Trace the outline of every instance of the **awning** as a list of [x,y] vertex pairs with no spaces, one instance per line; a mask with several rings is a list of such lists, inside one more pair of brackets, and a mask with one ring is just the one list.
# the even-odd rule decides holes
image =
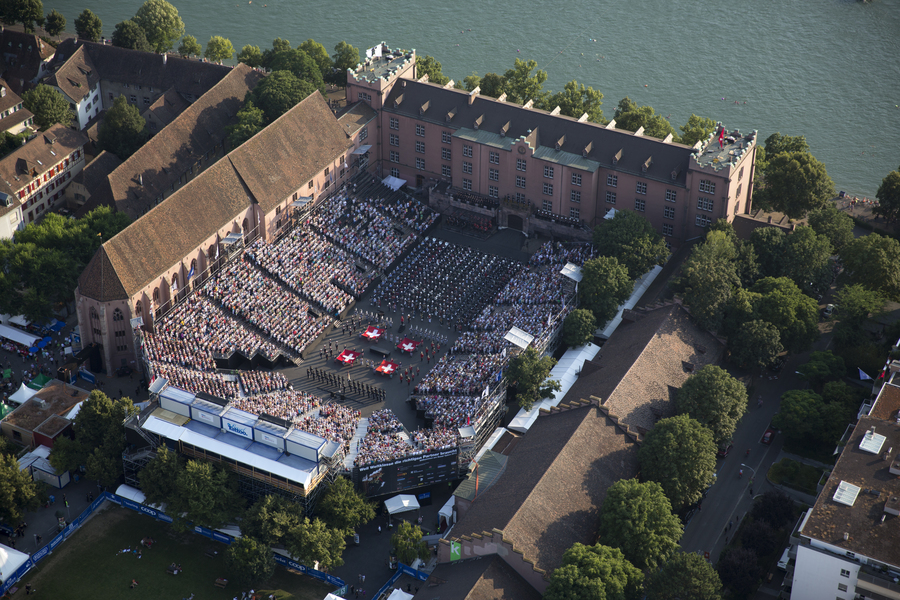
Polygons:
[[370,150],[372,146],[370,145],[362,145],[355,150],[350,154],[355,155],[361,155],[366,153]]
[[393,191],[399,190],[402,186],[406,184],[406,181],[393,176],[389,176],[383,179],[382,183],[387,186]]
[[581,281],[583,277],[582,268],[570,262],[568,262],[559,273],[568,278],[577,282]]
[[0,337],[20,344],[27,347],[32,347],[41,340],[41,338],[10,326],[4,325],[0,325]]
[[420,506],[415,496],[413,495],[399,495],[384,501],[385,507],[390,514],[394,514],[407,511],[418,510]]
[[516,327],[512,327],[504,337],[504,339],[525,350],[535,338],[531,335]]
[[312,201],[312,196],[301,196],[296,201],[292,202],[291,207],[297,209],[302,208]]
[[242,234],[238,233],[229,233],[225,238],[221,240],[222,246],[229,246],[241,241],[242,239]]

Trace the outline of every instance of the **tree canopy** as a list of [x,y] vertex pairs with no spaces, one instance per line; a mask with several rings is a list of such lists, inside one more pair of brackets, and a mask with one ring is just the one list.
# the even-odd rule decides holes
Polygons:
[[808,212],[822,207],[836,195],[834,184],[824,165],[808,152],[781,152],[772,156],[767,150],[768,159],[764,174],[765,186],[759,195],[761,201],[774,210],[782,212],[792,218],[803,218]]
[[702,494],[714,481],[716,446],[711,431],[685,414],[659,420],[647,434],[639,450],[638,456],[643,476],[647,480],[659,482],[676,511],[699,500]]
[[290,529],[283,542],[286,549],[293,558],[302,564],[313,565],[318,561],[320,570],[325,570],[340,566],[344,563],[341,556],[345,548],[344,532],[328,528],[323,521],[316,519],[311,521],[308,517],[304,517],[302,521]]
[[228,141],[230,148],[236,148],[255,135],[263,129],[266,125],[266,117],[263,111],[254,104],[251,98],[248,98],[236,114],[237,119],[235,123],[226,127],[226,131],[228,135]]
[[738,598],[748,597],[751,592],[755,590],[761,577],[761,573],[756,553],[749,549],[740,547],[727,549],[720,558],[716,568],[723,584]]
[[38,505],[38,494],[37,485],[28,470],[22,470],[15,456],[11,454],[0,454],[0,522],[14,525],[20,523],[25,512],[37,509]]
[[335,74],[335,79],[334,83],[341,85],[346,85],[347,80],[346,75],[348,69],[354,69],[360,62],[360,55],[358,49],[349,44],[344,41],[340,41],[334,48],[334,53],[332,56],[334,64]]
[[778,490],[769,490],[763,494],[755,501],[751,510],[751,516],[756,521],[766,521],[772,528],[779,529],[789,524],[793,521],[795,513],[793,501],[789,496]]
[[334,66],[334,62],[324,45],[310,38],[300,44],[298,48],[307,54],[317,65],[320,71],[323,81],[329,80]]
[[537,68],[537,62],[533,60],[524,61],[516,57],[513,67],[505,72],[503,76],[504,82],[504,91],[507,95],[507,101],[518,104],[525,104],[528,100],[532,100],[536,106],[543,106],[549,93],[543,90],[543,85],[547,79],[547,73]]
[[774,325],[779,331],[781,342],[785,349],[793,353],[799,353],[809,349],[819,336],[818,321],[818,306],[815,300],[801,292],[794,282],[785,277],[777,278],[768,277],[759,280],[750,290],[760,295],[754,307],[759,318]]
[[306,517],[302,507],[298,504],[290,501],[279,495],[266,495],[256,501],[246,512],[241,521],[240,527],[242,535],[252,538],[268,546],[282,544],[293,528],[302,526]]
[[40,128],[44,130],[58,123],[64,125],[70,125],[75,118],[69,104],[57,89],[43,84],[38,85],[22,94],[23,106],[35,115],[34,121]]
[[553,392],[561,390],[559,381],[553,380],[547,380],[550,372],[557,362],[553,357],[547,356],[541,357],[533,347],[529,347],[511,360],[508,367],[507,374],[509,381],[514,383],[517,391],[516,398],[521,408],[529,411],[535,403],[542,399],[554,397]]
[[236,480],[233,475],[213,463],[197,460],[189,460],[176,478],[177,493],[168,500],[170,514],[175,519],[173,524],[178,530],[186,531],[193,525],[199,525],[213,529],[222,527],[243,510],[243,499],[238,492]]
[[702,117],[692,114],[684,126],[679,127],[682,133],[679,142],[689,146],[694,146],[697,142],[706,140],[715,130],[717,125],[713,119]]
[[824,404],[821,396],[810,390],[789,390],[782,395],[779,412],[775,415],[772,422],[779,429],[783,431],[786,436],[794,438],[812,438],[822,427],[821,411]]
[[601,256],[584,262],[582,270],[583,276],[578,289],[581,306],[592,312],[598,324],[605,324],[616,315],[619,306],[625,302],[632,294],[634,285],[625,265],[620,264],[616,258],[612,257]]
[[709,428],[716,442],[721,443],[731,439],[737,425],[747,409],[747,391],[745,386],[723,369],[714,365],[706,365],[688,378],[679,391],[677,397],[677,409],[680,414],[686,414]]
[[575,309],[566,316],[563,326],[563,340],[565,344],[571,347],[583,346],[592,340],[597,327],[596,320],[593,314],[590,310],[582,309]]
[[152,50],[158,53],[162,53],[171,49],[175,41],[182,37],[185,27],[176,7],[165,0],[146,0],[136,13],[134,20],[144,31]]
[[817,234],[825,236],[837,252],[854,239],[854,223],[851,217],[838,209],[834,204],[829,202],[823,207],[810,212],[807,220],[809,225]]
[[873,213],[884,218],[889,223],[896,223],[900,217],[900,170],[895,170],[890,172],[882,181],[876,194],[876,197],[879,201],[879,205],[873,209]]
[[270,546],[248,537],[243,537],[232,541],[225,553],[225,564],[228,570],[229,576],[234,578],[239,586],[245,588],[253,588],[270,579],[274,573],[275,565],[273,553]]
[[254,90],[255,103],[264,113],[268,122],[271,123],[317,89],[308,82],[300,79],[288,71],[274,71],[261,81]]
[[244,63],[251,67],[256,68],[262,66],[263,60],[263,54],[258,46],[250,45],[245,45],[238,54],[237,57],[238,62]]
[[147,123],[136,106],[128,102],[124,95],[120,95],[115,98],[112,106],[108,109],[99,128],[97,142],[100,149],[105,150],[114,154],[124,161],[136,152],[149,138],[149,128]]
[[422,539],[422,531],[418,526],[402,519],[396,531],[391,537],[391,545],[399,561],[407,566],[411,566],[415,559],[427,560],[429,556],[429,551],[426,543]]
[[897,267],[900,262],[900,242],[893,238],[876,234],[870,234],[855,239],[842,248],[840,254],[844,266],[852,281],[881,294],[886,298],[896,301],[900,301],[900,271]]
[[95,42],[99,42],[102,35],[102,22],[100,18],[89,9],[84,9],[75,20],[75,25],[76,35],[80,38]]
[[678,549],[683,530],[680,520],[672,512],[671,504],[658,483],[650,481],[641,484],[637,479],[621,479],[608,488],[600,512],[600,542],[620,549],[628,561],[641,570],[656,568]]
[[722,324],[725,309],[734,291],[740,284],[734,260],[736,253],[734,245],[728,238],[726,233],[719,231],[710,231],[705,242],[694,247],[690,255],[683,265],[680,283],[684,291],[684,301],[690,306],[693,315],[701,326],[716,331]]
[[643,573],[627,560],[619,549],[599,544],[588,546],[577,543],[564,552],[562,566],[553,571],[543,599],[548,600],[636,600],[641,597]]
[[114,486],[123,474],[122,454],[126,447],[124,421],[137,412],[130,399],[124,398],[113,400],[98,390],[94,390],[83,403],[74,423],[75,439],[61,438],[57,440],[50,454],[50,463],[59,471],[74,471],[82,465],[86,466],[86,478],[99,481],[104,486]]
[[116,24],[112,37],[112,42],[114,46],[130,49],[148,52],[153,50],[150,43],[147,39],[147,35],[143,28],[134,20],[127,20]]
[[428,81],[438,85],[446,85],[451,79],[442,73],[442,64],[430,55],[417,55],[416,60],[416,76],[420,78],[428,74]]
[[779,355],[784,351],[779,330],[773,325],[763,320],[755,319],[742,322],[736,332],[729,336],[728,345],[731,352],[731,358],[734,363],[741,366],[762,368],[771,365]]
[[162,445],[156,450],[156,455],[138,474],[141,490],[145,494],[147,505],[161,505],[168,502],[178,492],[177,483],[177,477],[184,467],[177,453],[170,451],[166,446]]
[[41,0],[4,0],[0,5],[0,17],[2,21],[8,24],[21,23],[26,34],[35,32],[35,25],[41,26],[44,20],[43,7]]
[[566,83],[562,91],[551,95],[546,100],[543,108],[553,111],[558,105],[561,114],[578,119],[586,113],[590,122],[601,124],[605,123],[601,106],[603,94],[591,87],[579,84],[575,79]]
[[677,552],[658,569],[649,574],[645,583],[645,592],[648,600],[722,600],[722,583],[718,574],[709,562],[698,554],[691,552]]
[[44,29],[50,36],[55,37],[59,36],[63,32],[65,31],[66,25],[66,18],[54,8],[46,17],[44,20]]
[[221,36],[212,36],[207,44],[204,54],[205,58],[213,62],[221,64],[224,60],[230,60],[234,55],[235,51],[231,41]]
[[632,131],[636,131],[643,126],[645,136],[664,139],[670,134],[674,137],[678,134],[666,118],[656,113],[651,106],[638,106],[631,98],[625,97],[618,104],[614,118],[617,128]]
[[201,46],[194,35],[184,35],[182,41],[177,50],[177,51],[182,57],[195,56],[200,56],[203,52],[202,46]]
[[655,266],[663,263],[669,253],[664,240],[648,220],[636,212],[626,211],[618,211],[612,219],[603,221],[593,232],[593,243],[600,255],[613,257],[626,266],[630,279],[635,280]]
[[809,382],[812,387],[819,390],[826,382],[839,380],[846,375],[846,368],[842,358],[833,354],[831,351],[815,351],[810,354],[809,359],[806,363],[798,368],[798,372],[802,378]]
[[317,510],[326,524],[334,529],[343,530],[348,534],[357,528],[371,521],[375,516],[374,506],[362,495],[357,491],[349,479],[340,477],[331,485],[323,498],[318,504]]

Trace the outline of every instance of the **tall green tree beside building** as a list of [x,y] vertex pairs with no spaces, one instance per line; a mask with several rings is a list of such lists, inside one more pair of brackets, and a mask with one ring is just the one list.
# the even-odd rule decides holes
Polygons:
[[138,23],[133,20],[127,20],[116,24],[112,37],[112,42],[114,46],[147,52],[152,51],[152,47],[147,39],[146,32]]
[[69,104],[57,89],[43,84],[38,85],[22,94],[23,106],[35,115],[34,121],[43,131],[56,124],[69,125],[74,121],[75,116],[71,109]]
[[79,38],[95,42],[99,42],[102,35],[102,22],[100,18],[89,9],[85,9],[75,20],[75,24],[76,34]]
[[183,57],[196,56],[200,56],[204,50],[197,40],[195,36],[189,35],[184,35],[182,41],[177,50],[178,53]]
[[113,104],[108,110],[99,128],[97,144],[100,148],[114,154],[124,161],[136,152],[149,138],[149,127],[136,106],[128,102],[124,95],[120,95],[114,100]]
[[174,43],[183,36],[185,27],[176,7],[165,0],[146,0],[136,13],[134,20],[144,31],[152,50],[158,53],[166,52],[172,48]]

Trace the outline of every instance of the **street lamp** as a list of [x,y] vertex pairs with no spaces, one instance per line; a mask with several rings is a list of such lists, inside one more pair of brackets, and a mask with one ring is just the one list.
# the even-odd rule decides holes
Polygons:
[[754,469],[748,465],[742,463],[741,466],[750,469],[752,472],[753,470],[753,476],[755,479],[755,469]]

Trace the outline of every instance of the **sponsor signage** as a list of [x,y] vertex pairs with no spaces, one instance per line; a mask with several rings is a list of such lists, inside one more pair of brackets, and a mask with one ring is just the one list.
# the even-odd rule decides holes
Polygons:
[[208,413],[196,409],[193,411],[195,415],[199,420],[204,421],[210,424],[217,425],[216,421],[214,417]]
[[226,431],[238,435],[247,439],[252,439],[252,429],[245,425],[238,424],[232,421],[222,419],[225,426]]
[[358,467],[359,480],[367,497],[395,493],[399,491],[452,480],[458,476],[458,449],[454,448],[401,459]]

